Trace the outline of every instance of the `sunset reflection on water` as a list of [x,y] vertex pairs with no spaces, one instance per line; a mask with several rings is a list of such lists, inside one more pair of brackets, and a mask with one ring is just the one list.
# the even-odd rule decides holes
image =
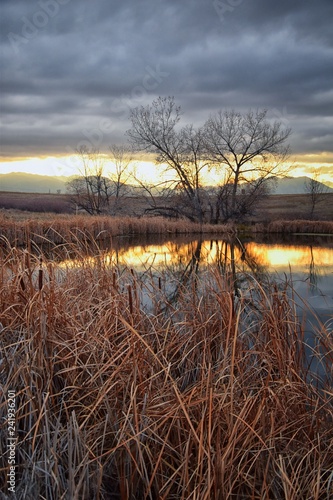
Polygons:
[[324,321],[329,321],[333,316],[333,240],[313,241],[308,240],[304,244],[266,243],[251,241],[241,241],[237,238],[233,240],[219,240],[215,238],[200,240],[187,240],[183,237],[160,243],[135,244],[132,240],[113,242],[112,249],[106,248],[97,256],[92,255],[76,260],[65,259],[61,262],[60,267],[102,266],[111,267],[115,264],[120,270],[128,268],[136,272],[161,276],[171,283],[188,283],[189,275],[201,273],[211,264],[219,267],[219,272],[232,278],[237,288],[244,280],[253,279],[260,283],[271,281],[283,284],[287,281],[291,284],[297,301],[301,305],[304,299]]
[[306,300],[323,322],[331,321],[333,314],[333,248],[329,246],[322,246],[311,244],[305,245],[271,244],[265,243],[233,241],[233,242],[213,239],[202,241],[198,240],[185,243],[179,243],[172,241],[158,245],[139,245],[107,254],[109,261],[132,268],[139,272],[149,269],[154,273],[159,273],[166,269],[171,270],[175,276],[181,277],[194,270],[203,270],[210,264],[218,265],[222,272],[239,276],[243,274],[250,275],[260,282],[267,279],[282,283],[288,280],[292,285],[297,303],[302,307],[302,301]]
[[303,246],[281,245],[270,245],[251,242],[247,246],[248,251],[259,259],[263,265],[273,268],[279,269],[283,268],[284,269],[291,267],[296,271],[306,268],[314,262],[318,266],[333,270],[333,249],[323,247]]
[[[244,298],[244,311],[248,314],[246,307],[256,299],[257,284],[264,291],[280,290],[288,296],[300,320],[304,337],[305,352],[313,372],[325,376],[325,370],[313,355],[317,340],[317,332],[323,328],[329,335],[333,334],[333,239],[305,240],[305,244],[265,243],[252,241],[230,240],[219,240],[215,237],[210,239],[186,241],[185,237],[164,242],[160,244],[155,242],[136,244],[128,239],[112,243],[112,249],[108,248],[101,249],[99,255],[94,254],[75,260],[63,260],[59,266],[74,268],[79,272],[82,267],[92,268],[92,276],[96,269],[96,279],[99,279],[98,266],[109,268],[115,281],[120,276],[130,285],[134,276],[138,278],[140,299],[140,307],[150,313],[158,305],[160,311],[167,311],[169,306],[173,311],[177,311],[179,297],[185,289],[194,290],[199,294],[214,286],[214,280],[208,281],[214,276],[225,275],[236,300]],[[206,271],[210,264],[214,267],[213,274]],[[204,286],[207,278],[208,288]]]
[[[324,271],[333,273],[333,248],[314,246],[302,246],[279,244],[267,244],[252,242],[240,244],[235,244],[234,248],[228,243],[221,240],[205,240],[200,243],[200,261],[204,264],[216,263],[222,259],[227,262],[233,260],[245,270],[247,260],[251,259],[261,266],[279,271],[288,271],[291,267],[295,272],[304,271],[314,265]],[[178,243],[171,241],[160,245],[137,245],[125,250],[119,249],[108,254],[108,259],[123,265],[127,265],[139,270],[148,266],[152,266],[157,269],[162,266],[186,263],[194,254],[198,245],[198,240],[187,243]]]

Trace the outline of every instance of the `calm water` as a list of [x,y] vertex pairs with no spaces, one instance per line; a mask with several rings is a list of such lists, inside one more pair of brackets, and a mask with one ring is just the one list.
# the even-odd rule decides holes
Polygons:
[[215,238],[210,239],[197,240],[175,239],[163,243],[153,242],[140,243],[128,242],[117,242],[117,247],[109,253],[109,258],[120,265],[126,265],[140,272],[150,269],[158,273],[167,268],[177,273],[188,270],[197,271],[204,268],[211,263],[218,264],[222,271],[235,273],[239,275],[246,273],[253,275],[260,281],[267,276],[279,281],[287,279],[293,282],[294,289],[300,297],[306,299],[317,311],[326,311],[330,317],[333,313],[333,237],[320,237],[296,238],[290,243],[282,241],[272,241],[268,242],[236,240],[232,242]]
[[[223,273],[227,273],[236,279],[237,287],[244,292],[253,277],[261,283],[274,280],[280,286],[287,281],[292,284],[298,315],[302,317],[305,333],[306,354],[309,364],[309,380],[314,376],[323,380],[326,374],[326,368],[313,353],[317,343],[316,332],[322,322],[333,336],[333,237],[318,237],[296,238],[288,243],[284,241],[247,241],[239,239],[232,241],[219,240],[215,237],[211,239],[195,240],[189,241],[177,239],[162,243],[154,242],[124,245],[109,253],[109,258],[121,266],[126,265],[140,273],[165,277],[165,286],[171,301],[173,296],[177,297],[177,288],[180,282],[185,286],[193,274],[200,274],[211,263],[217,264]],[[147,287],[146,304],[149,308],[149,296],[151,292]]]
[[317,311],[328,319],[332,318],[333,312],[333,237],[323,236],[294,237],[288,241],[276,239],[265,241],[257,241],[238,238],[232,241],[219,239],[215,235],[210,238],[205,236],[202,240],[184,236],[167,240],[152,236],[148,240],[121,238],[114,239],[109,248],[105,249],[105,258],[121,267],[126,266],[133,269],[139,273],[152,273],[156,275],[168,272],[169,277],[173,275],[177,279],[187,277],[192,273],[200,273],[210,264],[218,265],[222,272],[230,273],[240,281],[247,275],[252,275],[260,282],[268,278],[279,282],[287,280],[293,283],[293,287],[300,303],[304,298]]
[[[141,299],[143,308],[150,309],[152,294],[156,293],[156,289],[151,287],[152,281],[158,279],[170,303],[177,300],[178,289],[189,284],[194,276],[204,276],[204,272],[208,265],[213,264],[219,267],[221,273],[227,274],[236,283],[235,292],[245,293],[255,278],[260,284],[273,281],[282,286],[286,281],[292,285],[298,313],[302,318],[305,331],[306,352],[310,367],[310,378],[314,375],[325,378],[325,368],[313,354],[312,350],[316,345],[316,330],[322,322],[333,336],[333,237],[313,236],[291,238],[287,241],[272,239],[264,241],[237,238],[232,241],[219,239],[215,237],[205,237],[201,240],[190,238],[185,236],[168,240],[157,238],[151,238],[147,241],[123,238],[113,240],[111,247],[103,250],[106,261],[115,263],[120,268],[130,268],[139,274],[144,285]],[[63,265],[72,265],[71,261],[65,261]]]

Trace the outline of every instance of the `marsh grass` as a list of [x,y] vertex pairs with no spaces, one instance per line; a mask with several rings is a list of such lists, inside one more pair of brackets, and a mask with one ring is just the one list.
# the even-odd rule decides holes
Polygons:
[[193,223],[185,220],[169,220],[159,217],[125,217],[70,215],[66,216],[50,214],[49,218],[33,218],[21,220],[6,216],[6,214],[0,212],[0,236],[8,240],[12,246],[28,246],[29,242],[33,242],[39,246],[45,243],[60,244],[77,243],[77,241],[84,241],[92,243],[104,241],[118,236],[159,235],[165,235],[200,234],[205,233],[218,234],[231,234],[236,231],[232,224],[217,225]]
[[[8,246],[1,259],[0,283],[1,353],[0,382],[3,393],[0,406],[1,446],[5,451],[7,442],[7,391],[15,390],[17,398],[16,412],[17,450],[16,495],[17,499],[246,499],[330,499],[333,493],[333,410],[332,371],[328,370],[326,379],[309,381],[309,365],[304,353],[303,326],[297,315],[290,287],[265,286],[250,280],[245,294],[235,297],[230,278],[222,276],[216,267],[209,267],[200,281],[195,277],[179,288],[176,301],[169,301],[164,282],[152,275],[149,288],[133,270],[115,267],[98,252],[96,242],[96,258],[89,261],[79,245],[69,245],[69,253],[77,252],[72,265],[61,266],[43,256]],[[332,360],[333,340],[328,328],[323,325],[317,331],[318,354],[324,362]],[[6,494],[8,465],[5,452],[1,457],[0,488]],[[152,306],[145,310],[142,306],[142,296],[149,290]]]

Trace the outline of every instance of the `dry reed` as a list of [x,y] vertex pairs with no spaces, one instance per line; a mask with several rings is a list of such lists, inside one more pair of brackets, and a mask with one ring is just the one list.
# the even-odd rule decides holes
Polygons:
[[169,220],[159,217],[143,217],[139,218],[131,217],[89,216],[80,215],[74,216],[52,215],[48,218],[39,219],[35,217],[23,221],[7,217],[4,213],[0,213],[0,237],[7,239],[14,246],[23,246],[32,241],[38,245],[48,242],[55,244],[74,242],[78,240],[100,241],[107,240],[115,236],[160,235],[201,234],[205,233],[226,234],[234,233],[236,228],[231,224],[217,225],[193,223],[186,220]]
[[[0,382],[3,393],[0,409],[1,447],[5,451],[7,442],[7,390],[16,391],[16,498],[21,499],[224,499],[330,499],[333,492],[333,411],[332,370],[320,384],[309,380],[302,331],[288,287],[278,289],[272,285],[267,288],[254,282],[241,297],[235,297],[229,281],[212,266],[201,280],[194,278],[184,286],[180,283],[176,299],[172,301],[167,293],[168,283],[153,276],[148,287],[133,270],[115,268],[99,254],[93,262],[77,255],[74,263],[66,268],[44,258],[40,260],[31,253],[8,247],[1,261],[0,282],[1,353]],[[323,362],[333,354],[332,334],[323,324],[317,336]],[[0,486],[5,495],[7,488],[8,461],[5,453],[1,457]],[[149,289],[151,309],[143,309],[142,300]]]

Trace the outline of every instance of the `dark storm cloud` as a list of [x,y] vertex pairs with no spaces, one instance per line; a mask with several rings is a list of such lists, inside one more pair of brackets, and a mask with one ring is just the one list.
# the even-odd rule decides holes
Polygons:
[[84,140],[105,149],[109,143],[124,140],[124,132],[129,126],[128,107],[149,103],[158,95],[174,95],[184,111],[184,121],[201,124],[210,114],[221,108],[247,109],[252,108],[267,108],[270,116],[293,128],[292,145],[295,152],[332,151],[333,107],[332,83],[333,79],[333,36],[331,26],[333,4],[331,0],[270,1],[264,0],[184,0],[100,1],[76,0],[0,0],[1,16],[2,71],[1,75],[2,115],[1,143],[3,156],[69,152]]

